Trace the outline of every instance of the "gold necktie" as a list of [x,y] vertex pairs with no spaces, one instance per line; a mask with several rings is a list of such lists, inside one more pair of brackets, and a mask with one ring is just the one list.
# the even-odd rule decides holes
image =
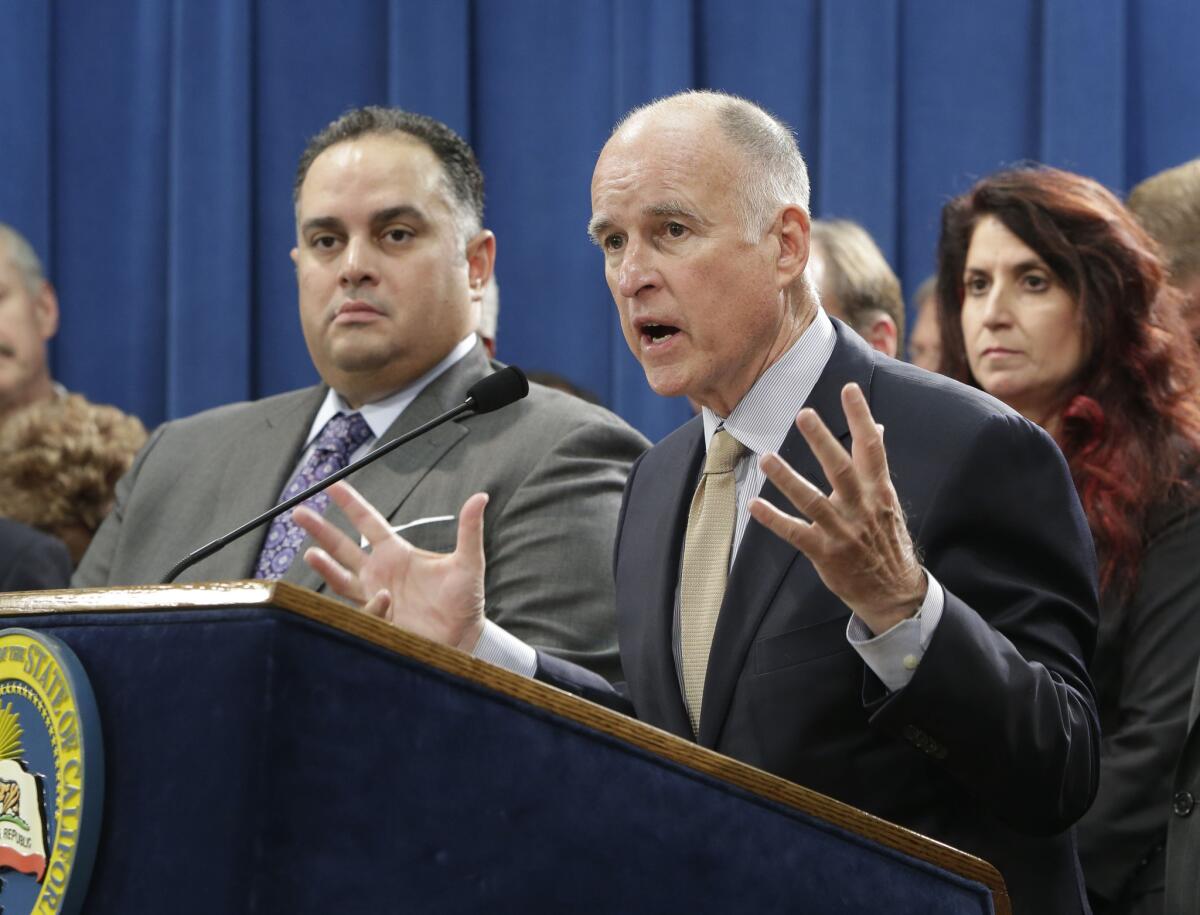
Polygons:
[[722,428],[715,433],[710,443],[701,481],[694,494],[690,509],[684,547],[681,589],[681,654],[685,697],[694,732],[698,733],[703,691],[712,639],[725,588],[736,518],[735,467],[745,450],[744,446]]

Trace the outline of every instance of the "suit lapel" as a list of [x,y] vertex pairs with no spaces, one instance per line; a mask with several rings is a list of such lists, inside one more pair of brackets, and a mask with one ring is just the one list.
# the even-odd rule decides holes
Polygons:
[[[276,402],[260,416],[231,429],[228,440],[214,444],[214,450],[220,454],[225,467],[216,505],[232,507],[230,513],[218,513],[205,542],[212,540],[277,504],[280,494],[291,474],[316,412],[325,397],[325,387],[317,386],[299,392],[282,404]],[[252,577],[269,524],[232,542],[212,556],[186,571],[182,578],[189,581],[225,580]],[[199,512],[212,511],[212,504],[197,508]],[[198,542],[193,549],[204,545]]]
[[[351,476],[348,480],[385,518],[393,519],[419,482],[470,430],[466,424],[453,420],[398,448],[393,452]],[[468,388],[477,380],[490,372],[490,367],[481,347],[477,346],[465,357],[431,382],[397,418],[381,439],[385,442],[414,429],[463,402]],[[283,579],[322,592],[326,584],[301,558],[292,564]],[[331,506],[328,518],[356,542],[360,536],[341,511]],[[300,549],[300,557],[312,542],[307,537]]]
[[635,491],[638,498],[652,501],[651,507],[636,514],[648,523],[636,536],[637,566],[642,573],[635,577],[637,591],[643,591],[643,581],[651,586],[645,590],[648,619],[644,625],[627,627],[626,631],[642,632],[645,638],[634,650],[632,662],[627,668],[646,678],[647,691],[657,709],[656,724],[687,739],[693,738],[690,721],[684,704],[675,658],[674,628],[675,604],[682,550],[689,510],[705,452],[702,423],[694,419],[692,430],[662,456],[669,472],[653,475],[656,480],[646,486],[649,492]]
[[[706,677],[699,742],[708,748],[717,746],[727,718],[735,687],[746,665],[749,650],[763,618],[789,572],[796,566],[797,586],[789,590],[789,598],[824,586],[807,558],[751,518],[731,570],[714,634]],[[838,337],[833,353],[804,406],[813,407],[834,435],[848,448],[851,439],[840,399],[843,385],[856,381],[870,400],[870,381],[873,359],[871,352],[847,327],[835,321]],[[792,422],[779,455],[800,474],[823,491],[829,492],[827,479],[810,447]],[[794,506],[769,480],[759,495],[787,514],[796,514]]]

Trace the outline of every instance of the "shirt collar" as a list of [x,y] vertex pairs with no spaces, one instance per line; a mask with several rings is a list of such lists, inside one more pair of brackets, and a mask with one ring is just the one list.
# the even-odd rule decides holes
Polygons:
[[[402,389],[374,402],[362,406],[358,411],[371,429],[374,439],[378,440],[427,385],[470,353],[478,341],[476,334],[472,332],[457,344],[451,352],[429,371]],[[336,391],[330,388],[314,419],[305,443],[306,448],[312,443],[332,418],[339,413],[351,414],[355,412]]]
[[792,346],[761,375],[725,419],[705,406],[702,411],[706,448],[716,430],[722,426],[758,457],[778,451],[792,426],[797,414],[809,397],[832,353],[836,342],[836,332],[832,322],[819,305],[814,319]]

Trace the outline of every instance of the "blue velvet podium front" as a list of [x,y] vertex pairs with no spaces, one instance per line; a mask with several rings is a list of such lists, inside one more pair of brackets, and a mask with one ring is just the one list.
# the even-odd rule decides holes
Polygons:
[[227,584],[0,595],[0,627],[20,626],[54,634],[76,653],[92,684],[104,734],[106,783],[99,847],[84,911],[92,915],[115,913],[615,913],[638,912],[1005,913],[1010,909],[998,872],[979,860],[534,681],[525,680],[388,626],[311,592],[278,583]]

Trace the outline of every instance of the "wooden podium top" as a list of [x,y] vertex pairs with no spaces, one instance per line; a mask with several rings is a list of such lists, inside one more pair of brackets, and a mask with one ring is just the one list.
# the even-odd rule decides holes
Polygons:
[[183,610],[224,610],[237,607],[277,608],[327,625],[373,644],[565,717],[707,776],[713,777],[984,885],[991,889],[997,915],[1008,915],[1012,908],[1002,877],[991,864],[942,843],[866,813],[834,799],[532,679],[523,677],[400,629],[304,588],[275,581],[239,581],[223,583],[31,592],[0,593],[0,617],[17,618],[48,613],[108,613]]

